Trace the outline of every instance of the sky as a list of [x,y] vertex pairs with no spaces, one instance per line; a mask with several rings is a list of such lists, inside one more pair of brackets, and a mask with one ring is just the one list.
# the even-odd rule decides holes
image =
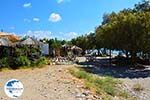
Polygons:
[[142,0],[1,0],[0,3],[0,29],[4,31],[9,33],[14,34],[21,36],[30,35],[28,36],[33,36],[37,38],[53,38],[64,39],[68,40],[75,37],[93,32],[97,26],[101,24],[103,15],[105,13],[118,12],[123,9],[126,8],[133,8],[135,3],[136,4]]

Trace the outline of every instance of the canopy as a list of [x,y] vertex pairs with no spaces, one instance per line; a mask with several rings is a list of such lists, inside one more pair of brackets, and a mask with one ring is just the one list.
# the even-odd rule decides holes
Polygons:
[[7,38],[12,42],[16,42],[20,40],[20,38],[18,36],[6,33],[2,32],[0,32],[0,38],[4,38],[3,37]]
[[0,46],[11,46],[12,45],[11,40],[10,42],[8,38],[0,38]]
[[73,46],[72,45],[71,50],[75,50],[80,51],[82,52],[82,48],[81,48],[77,46]]

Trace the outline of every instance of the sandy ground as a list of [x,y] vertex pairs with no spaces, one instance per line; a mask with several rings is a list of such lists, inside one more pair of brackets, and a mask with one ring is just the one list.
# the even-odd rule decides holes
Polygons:
[[17,99],[18,100],[78,100],[77,96],[77,91],[79,91],[75,82],[73,79],[73,77],[65,70],[70,66],[68,65],[58,65],[54,66],[48,66],[44,68],[38,69],[33,69],[35,70],[29,69],[24,69],[12,71],[0,72],[0,100],[12,100],[6,96],[4,92],[4,87],[3,89],[5,82],[6,82],[10,79],[18,79],[23,83],[24,87],[24,91],[22,96]]
[[[125,79],[122,78],[119,80],[123,81],[124,85],[124,87],[127,91],[128,90],[129,93],[137,98],[137,100],[150,100],[150,77],[146,77],[148,78],[136,78],[132,79],[128,78],[123,78]],[[134,91],[134,89],[133,89],[137,83],[138,84],[139,84],[142,89],[141,91]]]
[[[94,99],[92,95],[88,95],[89,97],[87,98],[93,98],[91,99],[87,99],[85,95],[82,94],[87,94],[84,92],[90,92],[85,90],[81,90],[83,83],[78,82],[75,78],[68,73],[67,68],[68,68],[74,65],[57,65],[53,66],[49,66],[39,69],[33,69],[35,70],[29,69],[24,69],[12,71],[13,70],[8,71],[0,72],[0,100],[12,100],[6,96],[4,92],[4,83],[11,79],[18,79],[23,83],[24,87],[24,91],[22,96],[17,99],[18,100],[97,100],[99,99]],[[121,80],[123,83],[124,88],[129,91],[130,94],[134,96],[139,100],[150,100],[150,67],[142,71],[131,70],[126,68],[120,68],[122,69],[117,68],[105,67],[97,66],[99,67],[92,67],[91,70],[93,70],[93,73],[101,76],[106,75],[111,75],[116,78]],[[143,89],[143,90],[139,92],[133,91],[132,87],[136,84],[140,84]]]

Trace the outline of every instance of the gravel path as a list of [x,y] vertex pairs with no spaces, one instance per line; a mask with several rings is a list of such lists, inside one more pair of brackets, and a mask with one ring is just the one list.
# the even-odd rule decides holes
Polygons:
[[[100,76],[100,77],[102,76],[109,75],[118,79],[122,81],[123,83],[122,88],[128,91],[130,95],[134,96],[138,99],[136,100],[150,100],[150,66],[145,66],[145,68],[141,69],[136,69],[128,67],[121,67],[115,66],[115,67],[113,66],[109,67],[111,66],[106,66],[104,65],[109,65],[109,59],[105,58],[100,58],[98,59],[94,62],[85,62],[85,58],[83,57],[81,58],[80,56],[81,62],[81,64],[84,66],[82,67],[91,71],[91,72]],[[140,87],[144,90],[139,91],[136,91],[133,89],[135,85],[138,85],[136,84],[140,85]]]
[[[137,98],[137,100],[150,100],[150,77],[146,77],[148,78],[133,78],[135,79],[123,78],[125,79],[121,78],[120,80],[122,80],[124,84],[124,89],[128,91],[129,93]],[[143,89],[139,91],[136,91],[132,88],[136,87],[134,86],[138,84],[140,87],[141,88]]]
[[[9,80],[10,79],[18,79],[22,82],[24,86],[24,90],[23,95],[17,100],[85,100],[86,97],[85,93],[79,89],[82,87],[82,84],[76,82],[76,80],[68,73],[66,69],[71,66],[67,65],[57,65],[55,66],[48,66],[44,68],[38,69],[33,69],[35,70],[29,69],[24,69],[12,71],[0,72],[0,100],[12,100],[6,96],[3,89],[5,82]],[[90,99],[88,100],[93,100],[94,99]],[[89,99],[86,99],[87,100]]]

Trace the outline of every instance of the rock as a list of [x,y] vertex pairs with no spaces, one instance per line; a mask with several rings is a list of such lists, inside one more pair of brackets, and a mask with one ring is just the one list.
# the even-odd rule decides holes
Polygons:
[[79,89],[75,89],[76,94],[77,93],[80,93],[80,90]]
[[119,97],[116,96],[112,99],[115,100],[120,100]]
[[94,99],[93,95],[89,95],[85,97],[87,98],[85,99],[89,100],[93,100]]
[[70,91],[69,89],[68,91]]
[[76,96],[76,98],[84,98],[86,96],[83,94],[78,93]]
[[77,100],[84,100],[81,98],[77,98]]
[[56,87],[54,90],[57,91]]
[[86,92],[85,90],[83,94],[87,96],[91,94],[92,93],[88,90],[86,90]]
[[103,99],[99,96],[95,95],[93,97],[94,100],[101,100]]
[[44,95],[45,98],[47,98],[47,95]]
[[58,70],[58,72],[62,72],[62,70]]
[[85,98],[86,97],[85,94],[81,93],[79,93],[75,96],[78,98]]
[[79,85],[75,86],[78,88],[82,88],[84,86]]

